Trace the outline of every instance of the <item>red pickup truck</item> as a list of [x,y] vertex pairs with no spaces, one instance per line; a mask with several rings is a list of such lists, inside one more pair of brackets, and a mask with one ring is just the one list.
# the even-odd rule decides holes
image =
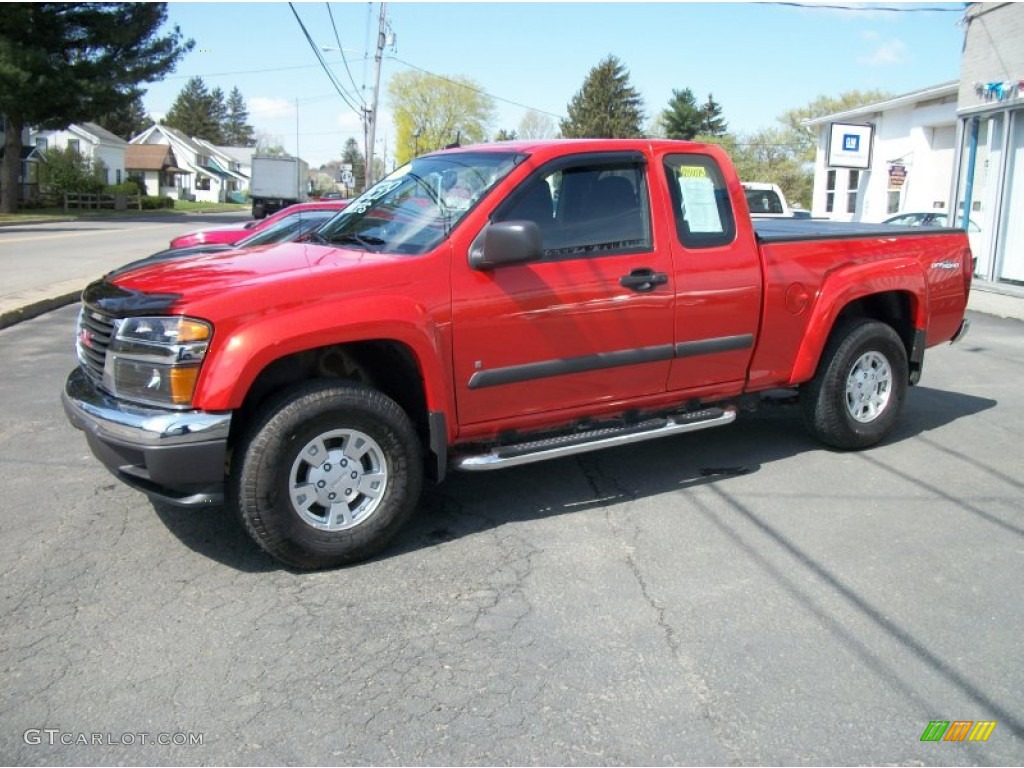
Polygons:
[[962,337],[973,261],[964,231],[838,224],[798,220],[751,222],[742,186],[725,154],[713,145],[657,140],[574,140],[508,143],[452,149],[417,158],[378,183],[309,241],[131,266],[87,287],[76,336],[80,365],[67,380],[62,400],[72,424],[84,430],[94,454],[122,480],[156,498],[186,506],[229,502],[262,548],[295,568],[322,568],[352,562],[378,552],[414,512],[424,478],[440,482],[448,469],[489,470],[729,424],[740,405],[778,387],[798,390],[808,428],[820,441],[840,449],[862,449],[884,438],[921,373],[925,348]]

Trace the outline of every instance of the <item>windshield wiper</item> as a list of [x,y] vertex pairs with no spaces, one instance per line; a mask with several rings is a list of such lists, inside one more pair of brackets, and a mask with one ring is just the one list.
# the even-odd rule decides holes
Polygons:
[[314,230],[304,237],[305,241],[313,242],[320,245],[329,245],[330,243],[325,237],[318,232]]
[[349,243],[354,243],[368,249],[383,245],[387,242],[381,238],[353,233],[348,233],[331,239],[331,244],[338,245]]

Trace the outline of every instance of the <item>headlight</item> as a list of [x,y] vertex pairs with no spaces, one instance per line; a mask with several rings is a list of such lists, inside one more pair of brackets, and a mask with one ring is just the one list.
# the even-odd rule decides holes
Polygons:
[[187,408],[191,405],[200,368],[209,346],[213,330],[207,322],[184,317],[133,317],[118,321],[106,358],[104,370],[104,386],[118,397],[149,404]]

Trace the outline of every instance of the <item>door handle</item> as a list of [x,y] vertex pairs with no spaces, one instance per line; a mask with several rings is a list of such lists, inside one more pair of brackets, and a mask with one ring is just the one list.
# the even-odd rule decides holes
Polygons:
[[668,281],[668,277],[665,273],[655,272],[648,268],[633,269],[627,276],[620,278],[620,285],[635,291],[643,293],[653,291],[657,286],[666,284]]

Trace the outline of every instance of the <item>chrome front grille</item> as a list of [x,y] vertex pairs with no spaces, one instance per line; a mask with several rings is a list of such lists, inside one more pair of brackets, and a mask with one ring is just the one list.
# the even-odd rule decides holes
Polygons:
[[76,345],[79,360],[86,371],[97,383],[102,383],[107,352],[111,341],[116,329],[116,323],[114,318],[87,308],[83,307],[79,316]]

